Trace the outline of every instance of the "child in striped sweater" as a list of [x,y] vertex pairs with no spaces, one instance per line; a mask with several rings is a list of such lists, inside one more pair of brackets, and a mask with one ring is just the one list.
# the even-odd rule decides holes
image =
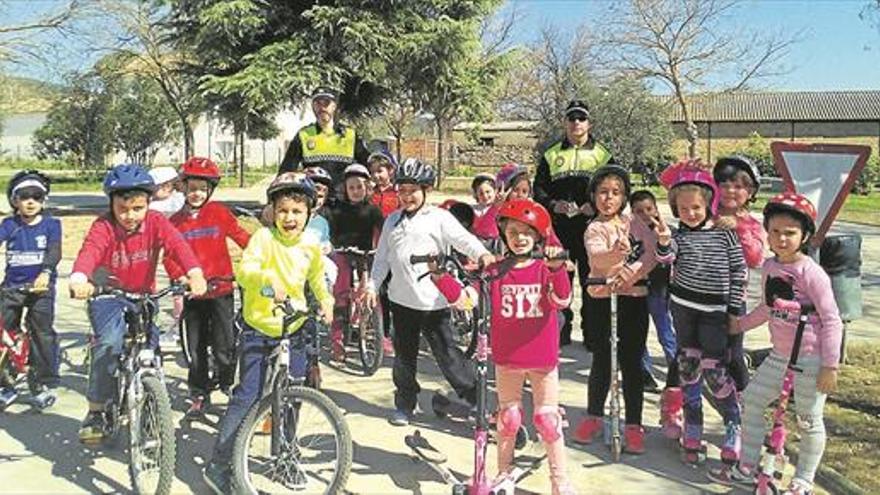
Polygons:
[[738,460],[740,437],[740,409],[736,399],[735,385],[726,369],[727,331],[730,321],[744,312],[743,302],[746,267],[740,243],[734,231],[715,228],[711,220],[713,202],[718,190],[710,173],[696,166],[681,167],[671,184],[669,202],[674,215],[680,219],[679,228],[673,233],[661,218],[654,220],[658,239],[656,253],[659,262],[673,265],[670,289],[670,305],[678,340],[678,369],[671,368],[669,373],[676,373],[681,381],[684,398],[685,426],[681,444],[685,450],[684,461],[697,464],[701,460],[703,419],[701,397],[701,382],[705,379],[720,408],[725,424],[725,433],[721,459],[731,464]]

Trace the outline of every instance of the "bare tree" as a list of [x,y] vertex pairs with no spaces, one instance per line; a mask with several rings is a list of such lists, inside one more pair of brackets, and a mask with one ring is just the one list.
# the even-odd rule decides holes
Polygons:
[[[0,25],[0,64],[15,62],[28,58],[42,60],[45,46],[38,38],[48,32],[63,32],[67,31],[86,3],[82,0],[69,0],[59,8],[36,14],[31,18],[22,20],[14,24]],[[7,8],[8,2],[0,0],[0,10]]]
[[192,156],[194,148],[193,129],[202,109],[202,102],[198,88],[198,81],[185,71],[185,64],[190,57],[174,44],[170,37],[166,18],[167,9],[153,2],[118,0],[99,0],[105,13],[113,18],[122,30],[107,49],[120,54],[126,61],[118,67],[124,72],[146,76],[156,81],[178,118],[183,134],[184,154],[187,159]]
[[753,82],[787,72],[780,64],[788,49],[799,38],[798,34],[788,36],[780,34],[768,35],[750,33],[733,25],[726,25],[726,17],[741,0],[629,0],[612,6],[604,42],[605,52],[610,55],[609,67],[649,80],[659,81],[669,86],[684,118],[689,146],[689,157],[696,157],[698,134],[688,103],[689,95],[697,91],[704,91],[710,82],[714,88],[727,92],[746,89]]

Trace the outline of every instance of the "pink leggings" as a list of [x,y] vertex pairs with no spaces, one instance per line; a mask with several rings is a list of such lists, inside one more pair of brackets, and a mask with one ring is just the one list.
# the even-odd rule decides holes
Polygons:
[[[499,409],[499,423],[503,411],[510,406],[522,407],[522,393],[524,381],[528,379],[532,386],[533,410],[537,413],[544,411],[558,415],[558,402],[559,388],[558,367],[526,369],[500,365],[496,365],[496,379]],[[552,442],[545,441],[553,493],[559,493],[560,489],[567,486],[567,479],[565,463],[564,441],[560,428],[560,436]],[[513,461],[515,445],[515,436],[498,436],[498,468],[500,473],[507,469]],[[557,421],[561,423],[561,417],[557,417]]]

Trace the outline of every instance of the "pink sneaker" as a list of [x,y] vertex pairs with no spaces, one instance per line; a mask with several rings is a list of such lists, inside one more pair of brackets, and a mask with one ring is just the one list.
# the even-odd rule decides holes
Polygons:
[[596,435],[602,432],[604,427],[603,422],[603,418],[588,415],[579,423],[571,439],[576,443],[583,444],[590,444]]
[[681,437],[683,422],[683,415],[682,411],[683,401],[683,397],[682,390],[677,387],[670,387],[663,390],[660,400],[661,417],[660,422],[662,427],[664,436],[669,439],[676,440]]
[[388,337],[383,337],[382,343],[383,347],[383,352],[385,356],[390,357],[394,357],[395,354],[392,340]]
[[644,441],[645,432],[642,426],[638,425],[626,425],[624,433],[625,440],[624,451],[631,454],[642,454],[645,452]]

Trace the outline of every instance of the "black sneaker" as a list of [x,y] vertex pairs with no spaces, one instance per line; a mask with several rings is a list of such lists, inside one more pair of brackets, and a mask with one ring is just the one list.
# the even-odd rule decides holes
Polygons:
[[224,467],[214,462],[210,462],[203,471],[203,478],[206,483],[213,491],[219,495],[225,495],[231,492],[231,471],[229,467]]
[[109,422],[104,411],[89,411],[82,424],[79,430],[79,438],[82,443],[91,444],[101,442],[105,437],[109,429]]

